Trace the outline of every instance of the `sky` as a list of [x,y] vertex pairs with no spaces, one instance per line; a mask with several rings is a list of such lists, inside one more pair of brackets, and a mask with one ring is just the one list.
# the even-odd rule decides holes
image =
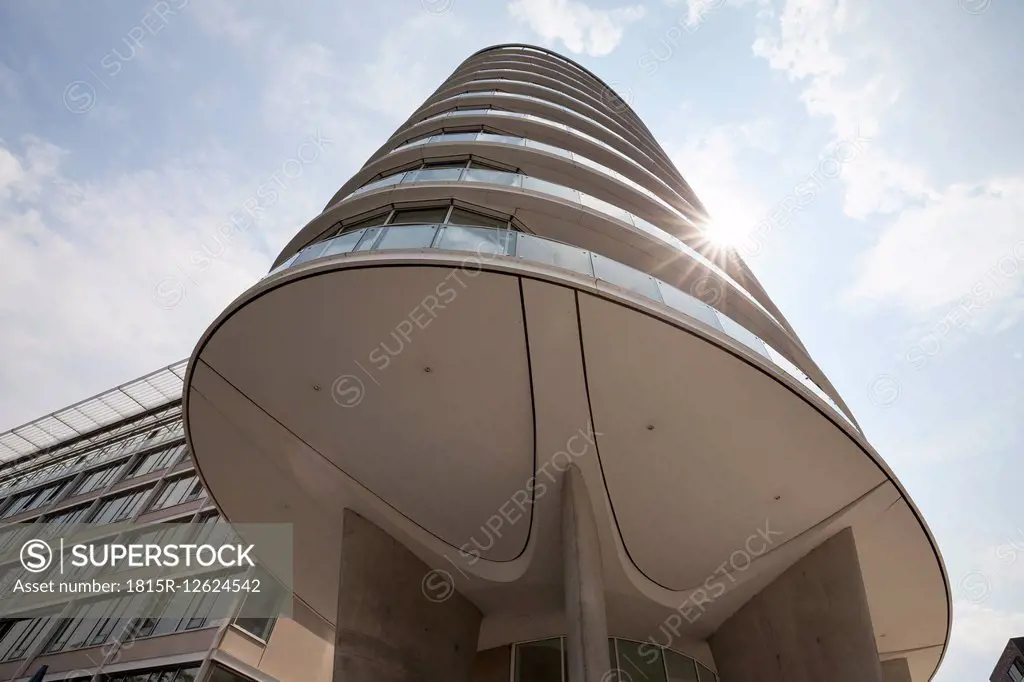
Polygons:
[[[281,248],[465,57],[491,43],[522,42],[551,47],[591,69],[635,108],[707,207],[718,231],[731,238],[924,514],[945,557],[955,603],[953,636],[938,681],[986,679],[1007,638],[1024,632],[1024,522],[1017,481],[1024,442],[1024,137],[1021,132],[1024,5],[1003,0],[539,0],[380,0],[372,2],[253,3],[227,0],[61,3],[49,0],[13,0],[0,4],[0,429],[8,429],[190,355],[202,331],[234,299],[265,273]],[[263,210],[241,227],[223,228],[253,201]]]

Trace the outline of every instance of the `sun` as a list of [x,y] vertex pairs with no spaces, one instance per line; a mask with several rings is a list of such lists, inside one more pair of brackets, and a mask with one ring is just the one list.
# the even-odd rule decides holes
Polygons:
[[737,246],[745,237],[744,230],[736,228],[736,223],[731,221],[714,220],[703,223],[701,226],[704,236],[711,245],[722,249],[733,248]]

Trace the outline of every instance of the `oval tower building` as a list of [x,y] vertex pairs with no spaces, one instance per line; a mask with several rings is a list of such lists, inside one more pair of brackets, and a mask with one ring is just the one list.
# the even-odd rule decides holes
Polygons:
[[[337,682],[395,680],[562,682],[928,681],[943,658],[951,623],[948,582],[936,544],[911,500],[774,303],[737,253],[707,241],[705,208],[634,110],[594,74],[552,51],[523,45],[500,45],[473,54],[397,129],[278,255],[269,274],[235,300],[204,333],[190,360],[183,391],[186,433],[202,478],[223,515],[233,523],[289,522],[295,535],[294,595],[329,627]],[[274,573],[276,557],[260,557]]]

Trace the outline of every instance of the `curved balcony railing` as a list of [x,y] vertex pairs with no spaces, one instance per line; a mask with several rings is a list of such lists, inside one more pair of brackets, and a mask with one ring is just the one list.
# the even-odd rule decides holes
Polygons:
[[[599,94],[591,93],[576,87],[566,78],[559,80],[552,76],[509,67],[477,69],[470,73],[461,74],[453,86],[475,81],[502,80],[533,86],[546,88],[550,91],[560,93],[573,101],[607,117],[649,147],[654,144],[646,132],[642,133],[626,123],[626,117],[619,119],[612,115],[622,116],[620,111],[609,108],[610,113],[602,110],[599,105],[604,103]],[[538,82],[538,77],[553,82],[557,82],[566,89],[563,91]]]
[[[473,115],[486,115],[527,120],[553,127],[559,131],[581,137],[614,154],[656,181],[667,194],[676,198],[691,209],[693,205],[655,173],[642,165],[623,152],[598,138],[567,124],[534,114],[491,108],[474,108],[472,109],[457,109],[446,111],[423,119],[417,123],[423,123],[443,118]],[[445,101],[485,94],[493,94],[499,91],[474,91],[453,96]],[[688,223],[700,231],[701,227],[683,214],[683,218]],[[546,103],[559,108],[565,108],[561,105]],[[566,110],[578,116],[575,111]]]
[[[570,107],[544,98],[522,93],[508,92],[495,89],[491,84],[500,85],[508,81],[504,79],[489,79],[491,80],[471,81],[459,87],[467,88],[467,91],[447,96],[441,99],[430,103],[430,107],[458,97],[484,94],[490,96],[532,101],[558,109],[599,128],[603,131],[616,138],[627,146],[629,150],[648,160],[652,165],[676,179],[676,174],[667,171],[662,162],[654,158],[644,149],[615,131],[596,119]],[[421,120],[429,120],[434,117],[428,117]]]
[[650,190],[617,171],[580,154],[552,145],[519,136],[481,132],[477,133],[465,132],[453,132],[432,135],[406,142],[388,153],[394,153],[410,147],[431,144],[473,141],[529,147],[569,159],[579,164],[590,168],[621,182],[650,199],[681,220],[692,224],[687,216]]
[[636,229],[687,255],[715,274],[772,320],[783,333],[790,337],[789,332],[769,310],[727,272],[681,240],[644,219],[601,199],[558,184],[521,174],[478,168],[427,168],[396,173],[364,185],[343,198],[338,203],[358,194],[392,185],[433,182],[460,182],[483,183],[534,191],[549,196],[572,202],[596,211]]
[[656,142],[639,134],[597,107],[579,99],[571,94],[537,82],[512,76],[519,72],[509,69],[493,70],[491,73],[506,72],[509,76],[499,75],[492,75],[482,72],[454,87],[476,83],[502,82],[523,85],[541,89],[553,94],[564,97],[589,113],[584,114],[577,109],[568,108],[596,122],[595,115],[622,128],[622,132],[611,129],[607,123],[600,123],[604,128],[620,139],[626,142],[656,163],[668,170],[667,166],[670,162]]
[[415,225],[378,226],[353,230],[307,246],[269,272],[268,277],[289,268],[318,259],[363,251],[436,249],[459,252],[471,252],[483,259],[503,257],[516,258],[564,269],[597,281],[603,281],[628,290],[674,309],[728,336],[774,364],[831,407],[835,413],[855,429],[855,425],[834,400],[793,363],[742,325],[692,296],[652,276],[616,261],[577,247],[537,236],[505,229],[496,229],[445,224],[419,224]]

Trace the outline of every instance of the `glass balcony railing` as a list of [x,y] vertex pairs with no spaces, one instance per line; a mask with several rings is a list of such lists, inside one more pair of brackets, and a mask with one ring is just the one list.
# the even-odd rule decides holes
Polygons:
[[532,177],[508,172],[475,168],[426,168],[397,173],[369,183],[357,189],[337,203],[359,194],[393,185],[423,182],[477,182],[531,190],[578,204],[592,209],[632,227],[685,254],[715,274],[772,320],[784,334],[789,335],[785,328],[767,308],[723,269],[678,238],[644,219],[601,199],[558,184]]
[[609,283],[663,304],[728,336],[787,373],[829,406],[853,428],[858,428],[832,398],[794,364],[756,335],[734,320],[692,296],[654,277],[613,260],[574,246],[528,234],[505,229],[497,229],[446,224],[420,224],[416,225],[375,226],[346,232],[332,238],[309,245],[268,273],[267,278],[288,268],[318,259],[353,252],[396,249],[408,250],[431,249],[473,253],[484,261],[501,257],[521,259],[566,270],[588,278]]
[[556,146],[526,138],[510,135],[486,133],[459,132],[437,134],[405,143],[390,152],[394,153],[412,146],[422,146],[430,144],[462,142],[474,141],[515,146],[524,146],[557,155],[613,178],[644,195],[687,224],[693,224],[687,216],[652,191],[617,171],[580,154]]
[[[494,96],[516,100],[529,100],[564,112],[572,117],[598,127],[621,140],[626,144],[631,151],[635,151],[653,162],[654,160],[646,153],[599,122],[564,105],[535,96],[483,88],[457,94],[434,103],[434,105],[452,100],[477,96]],[[633,159],[628,154],[605,142],[587,134],[571,126],[533,114],[481,108],[482,109],[467,109],[444,112],[425,118],[421,122],[428,121],[448,116],[479,115],[488,111],[520,118],[542,122],[564,129],[591,140],[610,150],[661,181],[657,175]],[[679,197],[688,204],[685,198]]]
[[[590,105],[574,100],[578,107],[586,112],[559,104],[550,100],[534,96],[500,91],[495,91],[491,94],[502,96],[511,96],[530,99],[554,106],[573,113],[597,125],[609,133],[627,144],[633,149],[646,157],[653,163],[663,169],[670,172],[665,160],[661,160],[649,145],[633,132],[622,128],[636,139],[631,139],[611,128],[600,119],[604,119],[617,125],[621,125]],[[556,96],[572,98],[560,91],[535,82],[527,83],[515,78],[493,77],[489,78],[485,77],[466,82],[479,84],[484,87],[490,83],[513,83],[531,86],[551,93]]]
[[[560,94],[571,99],[596,114],[606,117],[621,127],[646,145],[651,144],[634,126],[632,120],[623,113],[628,107],[624,101],[622,110],[608,107],[608,102],[597,92],[592,92],[579,88],[567,78],[525,70],[506,63],[499,66],[489,65],[485,68],[475,70],[470,74],[465,74],[456,81],[455,86],[475,81],[502,80],[543,88],[555,94]],[[550,82],[558,83],[565,91],[538,82],[538,77]],[[611,111],[602,110],[602,105]],[[616,115],[622,118],[617,120]],[[629,125],[625,124],[628,119]]]

